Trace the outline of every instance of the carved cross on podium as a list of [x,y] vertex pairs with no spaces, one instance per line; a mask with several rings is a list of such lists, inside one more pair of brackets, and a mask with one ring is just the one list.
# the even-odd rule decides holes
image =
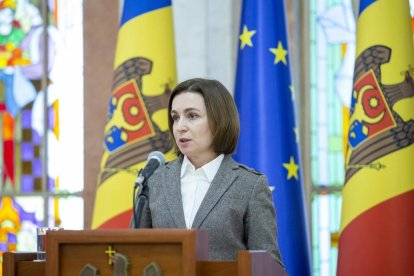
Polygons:
[[108,248],[109,249],[105,251],[105,254],[107,254],[109,258],[108,264],[111,265],[113,264],[113,257],[116,252],[115,249],[114,251],[110,245]]

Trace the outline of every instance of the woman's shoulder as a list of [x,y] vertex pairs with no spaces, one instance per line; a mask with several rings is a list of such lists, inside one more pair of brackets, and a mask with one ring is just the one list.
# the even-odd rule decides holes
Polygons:
[[261,175],[262,175],[264,174],[256,170],[255,169],[248,166],[247,165],[238,163],[239,168],[244,171],[248,173],[249,173],[260,176]]
[[165,164],[159,167],[154,173],[154,175],[158,175],[166,173],[168,170],[175,169],[180,169],[180,162],[183,162],[179,160],[181,159],[180,158],[176,158],[176,159],[169,161],[165,162]]
[[268,186],[267,176],[261,172],[255,169],[244,164],[239,163],[235,162],[236,169],[238,176],[234,182],[235,186],[240,191],[244,191],[250,194],[258,187],[261,187],[258,189],[263,189]]
[[164,166],[163,165],[164,170],[165,168],[169,169],[174,168],[179,168],[181,167],[182,159],[181,157],[177,157],[177,158],[166,162]]
[[233,170],[235,167],[238,172],[240,181],[241,180],[244,180],[250,182],[255,182],[259,180],[260,179],[265,179],[266,177],[264,174],[257,170],[244,164],[233,161]]
[[240,173],[255,176],[260,176],[264,174],[244,164],[240,163],[239,163],[233,159],[233,157],[229,155],[226,155],[224,160],[223,161],[222,167],[227,169],[230,168],[233,170],[235,169],[239,171]]

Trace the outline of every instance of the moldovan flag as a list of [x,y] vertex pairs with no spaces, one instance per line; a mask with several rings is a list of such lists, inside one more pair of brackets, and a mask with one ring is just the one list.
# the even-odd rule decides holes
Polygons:
[[109,103],[108,121],[105,130],[105,149],[102,159],[92,224],[92,228],[127,228],[132,214],[133,187],[137,173],[145,164],[148,154],[152,151],[157,150],[167,154],[166,160],[173,158],[172,145],[169,140],[167,117],[167,107],[170,91],[176,84],[175,51],[173,33],[172,8],[170,0],[125,0],[121,19],[115,58],[112,94]]
[[356,60],[346,163],[345,186],[343,190],[343,206],[339,244],[338,275],[412,275],[414,270],[414,141],[414,85],[413,81],[414,59],[414,51],[408,0],[366,0],[360,2],[357,32],[357,56]]

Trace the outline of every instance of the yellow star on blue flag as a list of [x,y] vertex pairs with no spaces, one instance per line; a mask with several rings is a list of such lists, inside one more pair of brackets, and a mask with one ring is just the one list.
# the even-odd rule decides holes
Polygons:
[[278,64],[281,60],[285,65],[287,64],[286,57],[288,53],[289,52],[285,49],[284,49],[281,41],[279,41],[278,44],[277,48],[270,48],[270,51],[275,55],[274,64]]
[[287,178],[288,180],[293,177],[297,180],[298,180],[298,174],[299,166],[296,164],[293,156],[291,156],[290,159],[289,163],[284,163],[283,166],[287,171]]
[[239,37],[239,38],[241,42],[240,49],[242,49],[247,45],[251,47],[253,46],[253,44],[251,40],[253,36],[256,32],[257,31],[253,30],[249,31],[247,26],[245,25],[244,25],[242,34]]

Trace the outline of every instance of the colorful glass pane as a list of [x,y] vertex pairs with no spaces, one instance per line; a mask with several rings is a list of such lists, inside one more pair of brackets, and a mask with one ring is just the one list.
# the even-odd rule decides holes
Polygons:
[[344,111],[350,104],[352,85],[353,67],[355,56],[355,19],[351,0],[310,0],[309,25],[310,34],[309,47],[310,65],[309,69],[311,98],[310,102],[311,118],[311,150],[312,208],[312,231],[313,271],[314,275],[335,275],[337,258],[336,239],[339,226],[341,196],[339,192],[342,186],[344,177],[344,132],[347,128]]
[[[36,251],[36,228],[40,226],[63,226],[68,229],[83,229],[83,199],[77,195],[83,188],[83,40],[82,0],[58,0],[54,1],[22,0],[0,0],[0,174],[0,192],[1,196],[0,215],[0,262],[2,252],[9,250],[28,251]],[[49,12],[47,30],[43,25],[41,11],[42,5],[47,5]],[[45,30],[47,34],[47,75],[44,74],[44,43],[43,39]],[[45,129],[45,115],[49,123]],[[75,105],[77,112],[72,112]],[[47,90],[43,89],[47,82]],[[42,146],[47,141],[46,147]]]
[[[31,251],[36,250],[33,246],[35,239],[35,233],[34,229],[42,225],[42,211],[43,201],[41,197],[30,197],[14,198],[6,196],[0,199],[0,251],[22,250]],[[30,239],[25,238],[29,232]]]

